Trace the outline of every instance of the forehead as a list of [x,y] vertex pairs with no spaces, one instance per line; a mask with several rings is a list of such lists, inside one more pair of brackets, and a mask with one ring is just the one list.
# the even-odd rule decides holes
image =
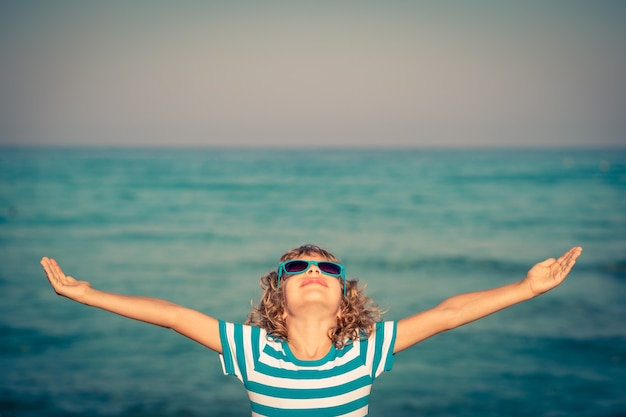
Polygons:
[[294,257],[289,258],[289,260],[293,259],[318,261],[331,260],[321,254],[312,252],[307,252],[309,253],[305,253],[293,256]]

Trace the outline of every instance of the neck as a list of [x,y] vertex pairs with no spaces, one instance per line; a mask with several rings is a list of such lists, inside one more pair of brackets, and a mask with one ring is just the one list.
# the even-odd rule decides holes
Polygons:
[[315,360],[323,358],[331,350],[332,342],[328,335],[331,329],[336,326],[336,318],[332,317],[322,320],[318,319],[288,317],[286,321],[288,333],[288,342],[291,350],[295,357],[302,360]]

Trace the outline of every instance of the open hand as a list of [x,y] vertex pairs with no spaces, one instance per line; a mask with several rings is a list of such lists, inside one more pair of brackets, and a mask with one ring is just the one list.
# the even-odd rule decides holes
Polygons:
[[66,276],[58,264],[53,258],[43,257],[40,262],[45,272],[50,283],[57,294],[78,301],[92,285],[85,281],[79,281],[70,276]]
[[558,285],[566,278],[582,251],[582,247],[574,247],[565,252],[559,259],[550,258],[538,263],[531,268],[527,274],[525,279],[534,295],[538,295],[550,290]]

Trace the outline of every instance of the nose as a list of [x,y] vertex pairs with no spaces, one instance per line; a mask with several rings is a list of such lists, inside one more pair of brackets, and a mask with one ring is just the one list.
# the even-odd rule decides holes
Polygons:
[[307,271],[307,273],[320,273],[320,271],[317,265],[313,264],[312,263]]

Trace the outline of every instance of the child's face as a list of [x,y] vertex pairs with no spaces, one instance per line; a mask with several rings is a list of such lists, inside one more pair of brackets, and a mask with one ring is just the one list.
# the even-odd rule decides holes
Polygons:
[[[286,316],[299,314],[308,310],[314,311],[325,312],[337,316],[341,303],[342,295],[341,278],[334,277],[329,275],[323,274],[316,265],[311,264],[307,270],[300,274],[288,275],[284,281],[285,307],[285,312]],[[297,258],[303,260],[322,261],[329,260],[319,255],[303,255]]]

